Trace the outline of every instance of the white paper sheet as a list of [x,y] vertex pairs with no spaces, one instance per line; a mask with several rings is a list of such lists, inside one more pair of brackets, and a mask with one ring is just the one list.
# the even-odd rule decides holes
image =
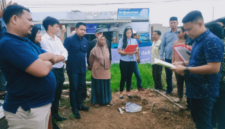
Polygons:
[[169,63],[166,62],[158,59],[154,58],[156,64],[159,65],[170,68],[175,68],[175,66],[173,64]]

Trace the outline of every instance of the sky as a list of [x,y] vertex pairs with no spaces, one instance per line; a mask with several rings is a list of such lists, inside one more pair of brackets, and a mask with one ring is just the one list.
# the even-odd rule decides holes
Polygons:
[[[162,24],[165,26],[169,26],[169,19],[172,15],[178,17],[179,25],[182,25],[181,21],[184,16],[189,12],[193,10],[198,10],[202,12],[205,22],[211,21],[221,17],[225,17],[225,0],[12,0],[26,7],[30,8],[31,12],[57,12],[61,11],[65,12],[65,11],[69,12],[73,10],[78,10],[82,12],[91,12],[112,11],[116,11],[120,8],[150,8],[150,23],[153,24],[155,23]],[[5,0],[8,2],[11,0]]]

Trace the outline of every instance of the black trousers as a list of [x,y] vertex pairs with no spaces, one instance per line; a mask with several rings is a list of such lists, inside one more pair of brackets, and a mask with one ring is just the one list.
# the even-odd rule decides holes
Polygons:
[[131,87],[131,83],[132,75],[134,71],[135,67],[135,63],[137,62],[134,61],[128,62],[120,60],[120,67],[121,75],[120,88],[120,92],[123,92],[125,83],[126,82],[127,91],[129,92]]
[[179,98],[183,98],[184,82],[185,79],[184,76],[183,76],[179,74],[175,73],[177,82],[177,90],[178,96]]
[[161,78],[162,70],[162,66],[158,65],[152,65],[152,72],[153,76],[154,84],[155,89],[160,90],[164,89],[163,88]]
[[62,91],[64,80],[65,82],[64,72],[64,68],[53,68],[53,70],[52,70],[55,76],[56,80],[56,88],[54,98],[54,102],[53,100],[51,109],[52,117],[54,120],[54,117],[58,116],[59,102],[61,98]]

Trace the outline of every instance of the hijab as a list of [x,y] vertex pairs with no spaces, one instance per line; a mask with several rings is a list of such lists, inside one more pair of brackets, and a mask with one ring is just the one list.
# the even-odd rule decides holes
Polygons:
[[35,43],[36,34],[37,34],[40,29],[41,31],[41,28],[39,26],[35,25],[34,25],[32,29],[31,33],[28,37],[28,39],[34,43],[39,46],[41,44],[39,43]]
[[93,55],[98,59],[102,66],[104,66],[105,70],[109,70],[110,69],[110,65],[109,52],[107,45],[106,43],[103,47],[100,43],[101,42],[101,38],[104,37],[106,36],[99,36],[97,39],[97,43],[93,50]]

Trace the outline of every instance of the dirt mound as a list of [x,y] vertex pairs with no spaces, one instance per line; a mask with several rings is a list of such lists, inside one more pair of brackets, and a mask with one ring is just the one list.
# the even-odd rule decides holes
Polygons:
[[[160,95],[152,90],[148,90],[141,92],[134,90],[132,92],[133,98],[131,99],[124,95],[124,99],[119,99],[119,93],[114,93],[112,100],[114,104],[113,106],[100,106],[100,108],[96,108],[89,102],[84,103],[86,106],[90,106],[90,110],[87,112],[80,112],[82,118],[78,120],[73,118],[73,114],[71,113],[71,109],[68,103],[70,101],[66,98],[62,99],[62,105],[59,112],[63,116],[68,118],[68,120],[58,124],[61,129],[75,129],[73,128],[82,129],[195,129],[194,123],[193,123],[191,118],[190,111],[180,111],[178,107],[174,105],[165,98]],[[119,114],[118,108],[121,108],[125,106],[126,102],[132,102],[142,106],[142,111],[137,113],[128,113],[124,112],[124,114]],[[152,105],[155,101],[155,105],[152,112]]]

